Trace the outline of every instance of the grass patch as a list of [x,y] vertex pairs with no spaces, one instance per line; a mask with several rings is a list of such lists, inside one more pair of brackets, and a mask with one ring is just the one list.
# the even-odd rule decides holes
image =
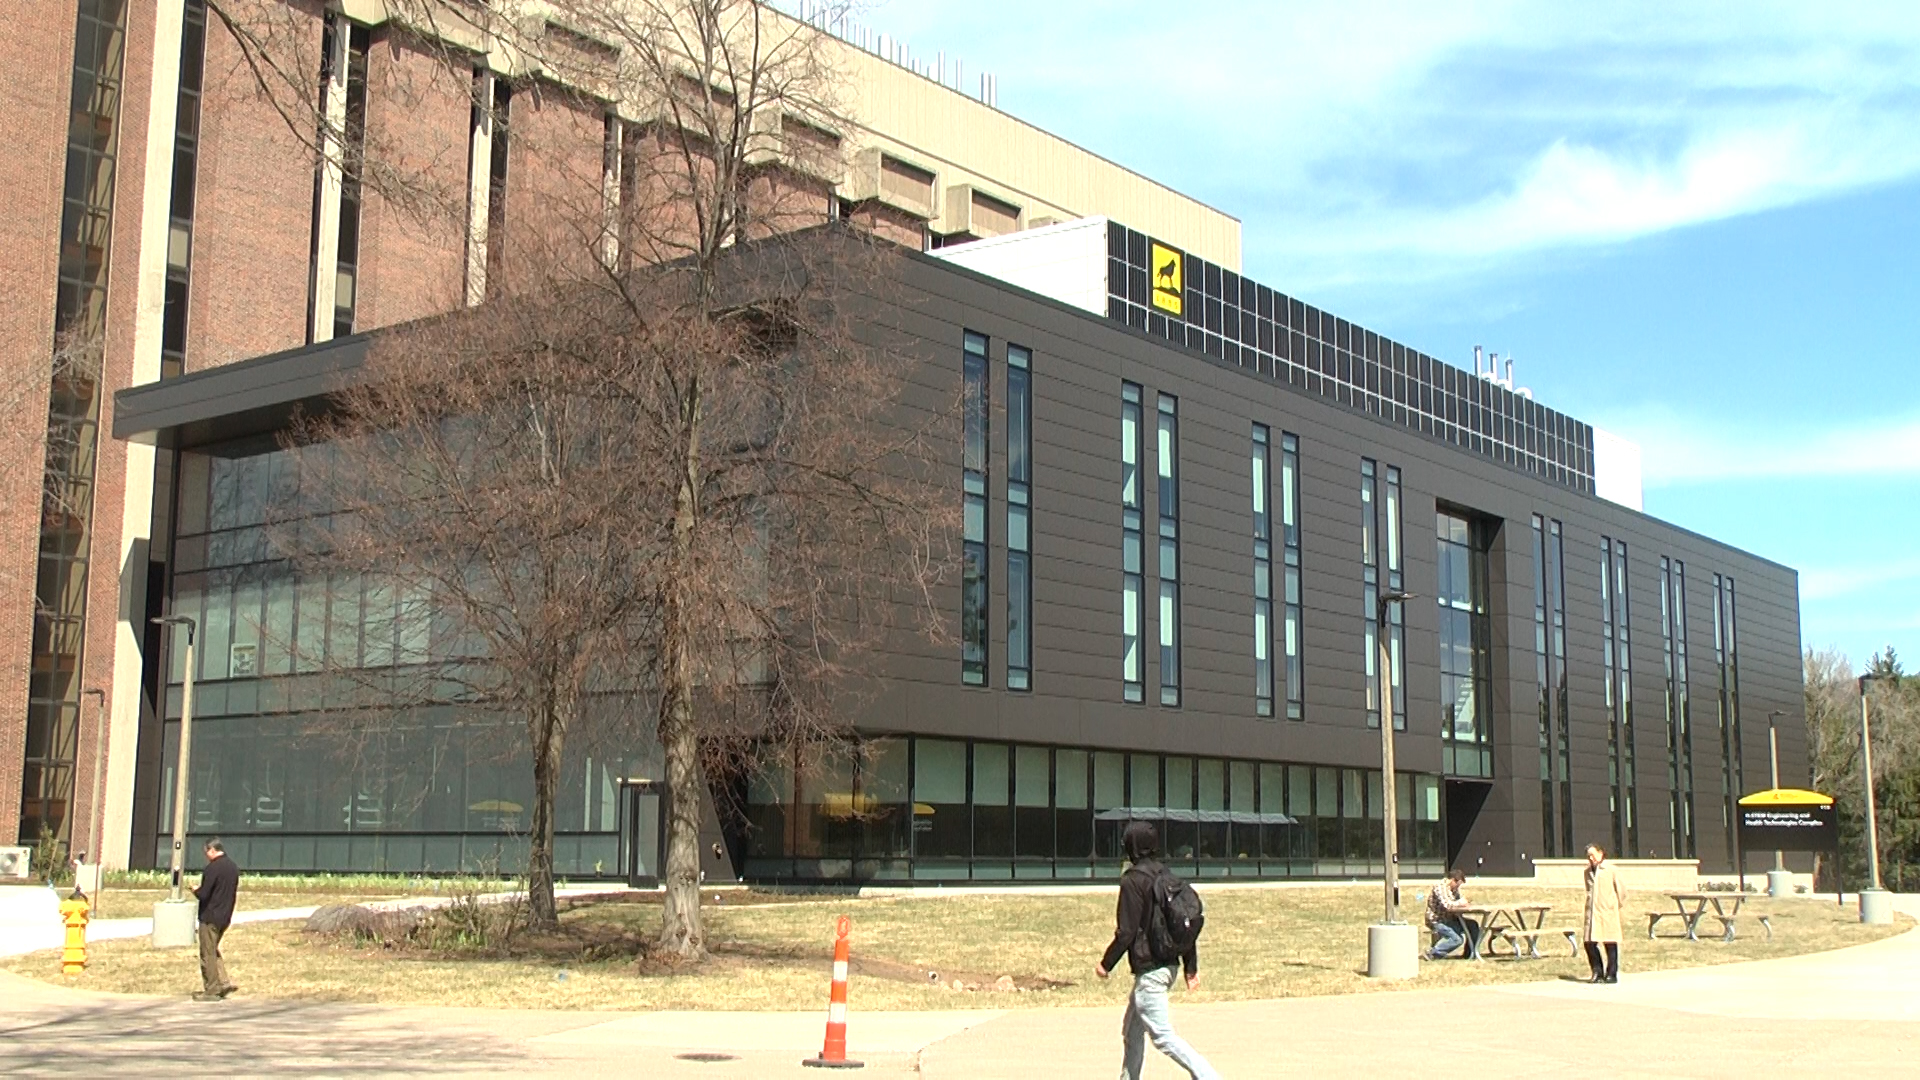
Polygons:
[[[846,912],[853,920],[855,1010],[1024,1007],[1111,1004],[1120,997],[1125,972],[1103,985],[1091,969],[1111,935],[1112,890],[1072,894],[817,899],[731,891],[705,904],[714,958],[696,967],[635,961],[659,923],[656,897],[576,902],[564,910],[560,934],[517,934],[506,951],[454,950],[315,937],[291,922],[236,927],[224,946],[229,968],[248,996],[409,1004],[578,1009],[816,1010],[824,1005],[835,917]],[[1201,946],[1203,989],[1182,1001],[1233,1000],[1518,982],[1586,974],[1585,961],[1568,956],[1563,940],[1542,940],[1543,961],[1433,962],[1412,983],[1380,984],[1365,979],[1365,926],[1378,915],[1378,886],[1206,891],[1208,924]],[[1664,897],[1631,897],[1621,967],[1631,973],[1792,955],[1866,943],[1907,928],[1862,926],[1851,908],[1807,900],[1749,901],[1736,943],[1632,936],[1640,912],[1667,907]],[[79,986],[119,992],[181,994],[197,986],[197,962],[190,950],[155,952],[142,940],[98,943]],[[1475,901],[1536,901],[1555,905],[1548,926],[1577,923],[1583,902],[1579,890],[1473,888]],[[61,982],[54,953],[5,960],[15,973]],[[1751,915],[1770,914],[1775,935],[1768,941]],[[1002,975],[1011,978],[1015,990],[990,989]],[[981,990],[950,989],[954,978]]]

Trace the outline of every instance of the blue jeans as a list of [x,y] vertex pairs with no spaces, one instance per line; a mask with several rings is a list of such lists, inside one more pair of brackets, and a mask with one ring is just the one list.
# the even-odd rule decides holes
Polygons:
[[1178,973],[1178,965],[1149,970],[1136,976],[1123,1022],[1123,1065],[1119,1080],[1142,1080],[1146,1042],[1150,1035],[1154,1047],[1169,1057],[1195,1080],[1219,1080],[1219,1076],[1205,1060],[1174,1032],[1170,1016],[1168,993]]
[[1466,920],[1459,920],[1458,924],[1445,921],[1437,922],[1430,928],[1434,936],[1434,942],[1427,954],[1427,959],[1436,960],[1444,958],[1467,943],[1468,934],[1472,933],[1473,924]]

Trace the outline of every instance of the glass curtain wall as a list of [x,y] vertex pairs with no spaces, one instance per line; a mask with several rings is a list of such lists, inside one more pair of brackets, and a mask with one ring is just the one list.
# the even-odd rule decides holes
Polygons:
[[[275,531],[324,521],[325,506],[299,506],[306,518],[280,518],[299,499],[291,455],[268,442],[252,441],[181,453],[170,613],[192,617],[199,626],[189,827],[195,835],[221,835],[239,862],[255,870],[513,871],[524,865],[533,804],[523,718],[447,702],[385,707],[350,715],[338,708],[378,684],[426,685],[433,669],[481,655],[479,644],[457,635],[425,589],[355,576],[297,574],[274,548]],[[557,805],[556,871],[574,876],[616,872],[619,780],[660,774],[656,748],[595,736],[616,715],[640,706],[628,697],[611,695],[590,702],[581,734],[569,743]],[[171,799],[185,667],[185,649],[171,649],[166,674],[162,798]],[[156,857],[165,861],[167,837],[152,836]],[[170,802],[156,820],[171,822]]]
[[[1169,863],[1183,875],[1204,879],[1342,876],[1381,869],[1381,785],[1378,771],[916,736],[874,736],[840,754],[766,771],[749,785],[745,874],[751,880],[837,881],[842,880],[997,881],[1114,878],[1125,868],[1119,838],[1128,821],[1150,821],[1161,831]],[[1445,837],[1439,776],[1400,774],[1403,858],[1410,873],[1444,871]]]

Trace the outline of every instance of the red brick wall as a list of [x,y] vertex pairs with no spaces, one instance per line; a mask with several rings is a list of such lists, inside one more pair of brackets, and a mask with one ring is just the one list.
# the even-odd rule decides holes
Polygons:
[[510,106],[506,222],[502,260],[503,286],[510,289],[551,277],[591,273],[602,222],[604,121],[602,107],[541,83],[518,87]]
[[364,188],[355,330],[369,330],[448,310],[463,301],[472,82],[465,72],[449,70],[439,57],[407,41],[403,35],[389,34],[376,39],[370,52],[366,151],[370,181]]
[[21,5],[9,13],[8,32],[0,41],[0,131],[8,132],[9,150],[0,156],[0,232],[0,290],[0,346],[0,843],[11,843],[17,835],[38,525],[38,500],[47,404],[40,382],[46,378],[52,347],[60,219],[75,13],[73,5],[51,2]]
[[[187,364],[194,371],[296,346],[306,342],[315,158],[308,141],[294,135],[249,71],[238,43],[217,19],[208,20],[204,97],[201,116]],[[297,19],[275,43],[316,74],[313,95],[318,100],[317,74],[323,27],[317,0],[293,0]]]

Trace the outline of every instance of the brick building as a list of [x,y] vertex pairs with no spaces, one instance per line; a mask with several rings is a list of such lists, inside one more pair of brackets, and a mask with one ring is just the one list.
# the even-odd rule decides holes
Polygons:
[[[398,323],[484,299],[503,247],[547,237],[556,210],[594,199],[618,206],[637,147],[634,106],[593,94],[507,48],[460,53],[445,40],[396,26],[382,0],[252,0],[228,7],[249,16],[284,68],[260,67],[202,0],[48,0],[25,7],[0,51],[0,120],[16,141],[0,171],[0,234],[10,255],[0,267],[0,445],[0,841],[32,842],[44,828],[88,851],[97,804],[103,860],[125,866],[137,813],[154,814],[165,769],[154,703],[160,686],[160,635],[175,460],[165,447],[110,439],[114,391]],[[782,197],[812,201],[793,224],[845,216],[912,247],[939,247],[1094,214],[1117,215],[1227,267],[1239,265],[1238,221],[1010,116],[957,88],[958,74],[916,63],[896,44],[839,24],[821,35],[844,91],[829,138],[839,167]],[[409,178],[405,188],[361,181],[375,169]],[[99,358],[55,373],[55,355]]]

